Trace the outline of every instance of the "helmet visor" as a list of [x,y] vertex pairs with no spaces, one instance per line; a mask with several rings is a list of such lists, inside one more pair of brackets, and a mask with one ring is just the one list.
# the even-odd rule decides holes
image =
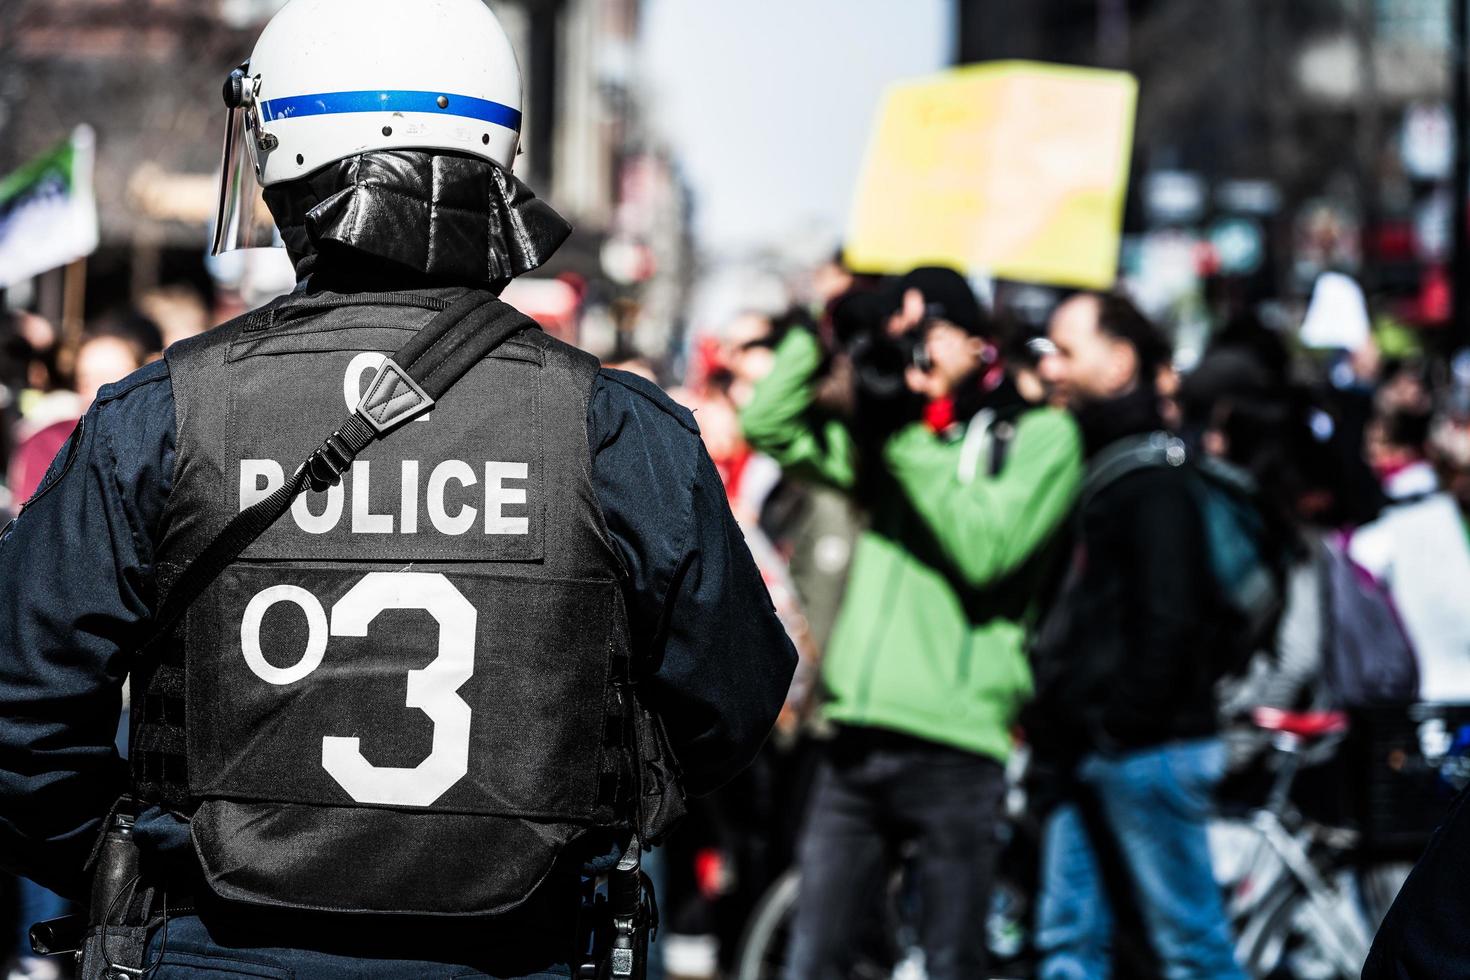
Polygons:
[[264,203],[262,190],[256,176],[254,156],[252,151],[257,114],[253,103],[247,101],[242,107],[229,108],[222,154],[218,206],[211,254],[216,255],[238,249],[273,246],[275,237],[273,221]]

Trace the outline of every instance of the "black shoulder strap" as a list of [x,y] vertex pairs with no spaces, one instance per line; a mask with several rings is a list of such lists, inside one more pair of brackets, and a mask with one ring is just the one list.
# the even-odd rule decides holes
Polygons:
[[355,409],[295,471],[282,487],[259,502],[239,512],[185,568],[154,618],[152,631],[142,649],[148,649],[165,636],[220,573],[276,521],[307,488],[320,493],[338,482],[361,450],[402,423],[425,412],[471,368],[511,336],[535,324],[526,317],[487,292],[471,292],[440,313],[384,362]]
[[1166,432],[1155,432],[1122,438],[1099,451],[1090,462],[1078,498],[1084,504],[1107,487],[1133,472],[1145,469],[1180,466],[1186,462],[1187,454],[1182,441]]
[[988,472],[992,478],[999,476],[1007,462],[1011,446],[1015,439],[1021,417],[1031,410],[1030,406],[1023,402],[1004,406],[997,410],[990,426],[990,460]]

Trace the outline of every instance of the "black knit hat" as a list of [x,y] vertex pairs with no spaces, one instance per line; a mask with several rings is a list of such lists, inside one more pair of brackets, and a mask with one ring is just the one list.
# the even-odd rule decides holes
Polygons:
[[927,318],[945,320],[973,335],[987,338],[993,336],[993,325],[981,307],[965,278],[953,269],[941,267],[919,267],[899,279],[894,288],[896,301],[901,304],[903,295],[910,289],[918,290],[924,297]]

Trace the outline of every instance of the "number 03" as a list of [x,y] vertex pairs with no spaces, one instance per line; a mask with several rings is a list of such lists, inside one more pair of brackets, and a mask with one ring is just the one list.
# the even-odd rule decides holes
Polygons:
[[[424,668],[408,671],[406,707],[421,709],[434,723],[431,752],[415,767],[373,766],[362,754],[358,736],[325,736],[322,741],[322,766],[356,802],[425,807],[434,803],[468,772],[471,707],[455,692],[473,675],[476,610],[448,579],[438,573],[380,572],[367,574],[333,605],[329,623],[320,602],[307,590],[287,585],[272,586],[255,595],[245,609],[241,627],[242,652],[248,666],[259,678],[277,686],[298,682],[317,668],[324,658],[329,636],[365,637],[377,614],[388,609],[420,609],[428,611],[438,623],[438,656]],[[281,601],[298,605],[307,617],[308,633],[306,648],[298,664],[282,669],[266,661],[259,638],[265,612]]]

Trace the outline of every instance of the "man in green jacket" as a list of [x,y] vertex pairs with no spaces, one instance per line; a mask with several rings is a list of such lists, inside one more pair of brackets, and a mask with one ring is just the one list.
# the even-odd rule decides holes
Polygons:
[[816,406],[816,391],[825,352],[811,332],[795,330],[779,344],[771,373],[759,383],[741,418],[748,442],[775,458],[789,473],[855,492],[870,510],[870,525],[859,540],[843,605],[822,666],[822,716],[835,727],[817,782],[799,853],[802,885],[787,976],[791,980],[847,978],[869,910],[899,840],[916,839],[925,969],[930,980],[971,980],[984,974],[986,917],[1011,725],[1032,687],[1023,642],[1051,540],[1070,509],[1081,473],[1080,437],[1067,414],[1025,404],[1008,378],[980,307],[962,278],[948,269],[914,271],[898,285],[887,333],[917,332],[922,353],[905,372],[907,387],[928,400],[924,418],[875,441]]

